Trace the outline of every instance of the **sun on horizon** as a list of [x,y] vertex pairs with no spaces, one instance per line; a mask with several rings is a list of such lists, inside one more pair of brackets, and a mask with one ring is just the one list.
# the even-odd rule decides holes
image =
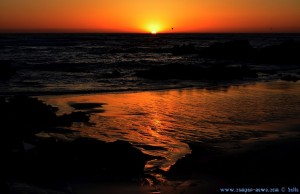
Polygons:
[[163,24],[159,22],[154,22],[156,23],[149,23],[144,27],[145,31],[150,32],[152,34],[157,34],[158,32],[162,32],[163,30]]

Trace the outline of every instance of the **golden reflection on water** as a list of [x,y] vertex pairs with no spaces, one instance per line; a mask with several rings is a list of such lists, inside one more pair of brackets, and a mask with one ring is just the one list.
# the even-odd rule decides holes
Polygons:
[[151,161],[147,164],[146,169],[150,170],[157,167],[164,170],[168,170],[170,166],[180,158],[190,152],[188,145],[183,142],[204,142],[225,147],[234,143],[253,138],[258,139],[269,134],[276,134],[282,131],[276,129],[283,123],[287,125],[291,119],[297,120],[300,114],[300,83],[276,82],[270,83],[261,83],[253,85],[239,86],[235,86],[225,89],[190,89],[128,93],[97,94],[89,95],[44,97],[43,100],[50,104],[59,106],[60,110],[60,114],[73,111],[75,110],[69,105],[72,103],[105,103],[102,108],[104,112],[98,111],[92,112],[91,121],[93,125],[81,126],[83,125],[75,125],[71,127],[80,131],[81,135],[93,137],[106,141],[124,140],[130,142],[145,153],[164,157],[164,160],[157,160]]

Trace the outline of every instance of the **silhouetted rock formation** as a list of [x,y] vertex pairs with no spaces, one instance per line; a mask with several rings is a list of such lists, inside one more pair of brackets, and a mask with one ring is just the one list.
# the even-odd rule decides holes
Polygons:
[[175,55],[181,55],[194,54],[198,53],[198,51],[195,47],[194,45],[190,44],[186,44],[179,46],[180,45],[176,45],[171,49],[171,53]]
[[[52,138],[48,138],[37,142],[36,147],[26,154],[24,158],[22,158],[23,164],[19,164],[20,169],[15,170],[11,169],[17,175],[23,176],[29,179],[37,179],[41,178],[46,179],[51,179],[70,178],[78,176],[109,175],[116,175],[120,177],[127,177],[138,176],[142,174],[146,161],[154,158],[144,154],[138,149],[133,147],[130,143],[123,141],[118,141],[110,143],[103,142],[92,138],[79,138],[70,142],[66,142]],[[37,169],[43,169],[42,171]]]
[[282,80],[286,81],[290,81],[297,82],[299,79],[300,81],[300,78],[296,76],[290,75],[284,75],[286,76],[282,76],[281,79]]
[[220,43],[218,42],[213,44],[209,47],[205,49],[204,49],[200,52],[200,56],[213,58],[230,59],[239,59],[241,60],[246,59],[250,59],[254,54],[254,50],[253,48],[247,40],[232,40],[234,41],[229,41],[224,43]]
[[6,80],[10,78],[12,77],[10,76],[12,76],[17,72],[12,68],[11,64],[11,61],[4,60],[0,60],[0,80]]
[[300,60],[299,54],[300,46],[300,42],[292,41],[288,41],[282,43],[278,45],[268,46],[261,49],[258,49],[258,53],[257,60],[261,62],[279,64],[298,64],[299,66]]
[[205,57],[217,59],[239,60],[258,63],[262,63],[279,64],[283,65],[288,64],[295,64],[300,65],[299,49],[300,51],[300,42],[292,41],[288,41],[277,45],[267,46],[263,48],[253,48],[247,40],[234,40],[226,42],[223,43],[217,42],[213,44],[207,48],[202,49],[199,53],[199,57]]
[[85,110],[97,108],[101,108],[105,103],[70,103],[69,105],[75,109],[78,110]]
[[[95,139],[82,137],[72,141],[68,142],[52,138],[40,139],[37,140],[34,148],[24,153],[14,154],[5,158],[7,164],[1,172],[5,172],[7,176],[12,177],[16,180],[37,184],[35,185],[41,184],[47,188],[52,188],[54,183],[58,182],[62,185],[66,184],[68,181],[76,179],[87,180],[97,177],[97,181],[106,180],[130,180],[133,178],[137,178],[143,174],[144,167],[147,161],[156,158],[151,156],[144,154],[138,149],[133,147],[130,143],[123,141],[117,141],[109,143],[103,142]],[[57,189],[61,190],[64,188],[59,188]]]
[[300,160],[297,154],[299,152],[300,144],[299,138],[294,138],[294,139],[272,142],[262,142],[254,147],[249,148],[249,150],[244,150],[240,152],[236,151],[229,153],[222,151],[215,147],[199,143],[198,145],[190,145],[193,154],[188,155],[176,162],[167,173],[169,177],[173,177],[203,175],[208,175],[217,179],[214,185],[217,191],[218,187],[226,185],[233,186],[238,186],[242,185],[255,186],[259,185],[262,186],[290,185],[295,185],[299,184],[299,180],[293,177],[297,176],[300,172],[299,164]]
[[123,141],[119,140],[111,143],[107,143],[99,141],[94,139],[86,138],[80,138],[71,143],[74,154],[78,155],[78,164],[86,164],[84,168],[90,168],[89,173],[95,173],[96,170],[100,173],[111,174],[117,174],[120,176],[137,176],[142,174],[143,172],[146,161],[155,158],[148,155],[144,154],[138,149],[133,147],[130,143]]
[[213,65],[209,67],[204,68],[195,66],[178,64],[171,64],[167,65],[154,67],[148,70],[140,71],[136,72],[136,76],[149,79],[160,80],[172,79],[189,80],[199,80],[203,79],[212,80],[225,80],[242,79],[246,77],[253,78],[257,77],[256,71],[252,70],[247,66],[229,67],[222,65]]
[[57,116],[56,113],[58,110],[57,108],[46,104],[39,100],[35,98],[31,98],[22,96],[17,96],[13,97],[0,97],[0,118],[2,138],[2,142],[6,147],[9,150],[14,148],[20,146],[23,140],[29,139],[34,135],[44,130],[49,127],[64,126],[70,126],[74,122],[86,122],[89,120],[89,116],[85,113],[81,112],[74,112],[70,114],[66,114],[61,116]]
[[[56,116],[57,108],[46,104],[35,98],[18,96],[14,97],[0,97],[0,110],[1,136],[0,154],[3,159],[0,169],[0,191],[7,191],[7,181],[19,181],[22,183],[31,183],[36,186],[41,185],[54,190],[52,183],[60,182],[64,185],[69,179],[99,177],[105,179],[121,179],[129,180],[133,177],[137,177],[142,174],[147,161],[157,158],[143,153],[129,143],[124,141],[119,141],[108,143],[94,139],[81,137],[74,140],[65,140],[51,137],[49,138],[35,136],[35,134],[50,128],[49,132],[60,132],[60,129],[56,127],[70,125],[74,122],[89,122],[89,116],[82,112],[75,112],[60,116]],[[76,108],[84,109],[88,107],[94,107],[100,105],[93,103],[91,104],[73,104]],[[40,187],[34,186],[26,189],[33,190]],[[14,192],[15,187],[9,188]],[[62,133],[66,133],[64,128]],[[57,188],[60,192],[62,188]]]
[[101,107],[106,103],[70,103],[69,105],[75,109],[76,110],[81,110],[85,112],[86,113],[102,113],[106,111]]

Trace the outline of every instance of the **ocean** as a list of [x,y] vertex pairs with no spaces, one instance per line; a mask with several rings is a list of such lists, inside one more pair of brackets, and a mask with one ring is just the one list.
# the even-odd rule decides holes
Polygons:
[[[279,44],[283,42],[291,40],[300,41],[300,34],[159,34],[155,35],[147,34],[0,34],[0,60],[11,60],[11,66],[16,69],[16,74],[7,82],[0,81],[0,94],[32,94],[36,95],[51,94],[55,95],[60,94],[85,93],[113,92],[124,91],[138,91],[173,88],[198,87],[203,88],[213,84],[204,81],[176,80],[170,80],[158,81],[140,78],[136,76],[136,71],[148,69],[155,66],[159,66],[169,64],[202,65],[208,63],[215,63],[215,59],[205,59],[200,57],[196,54],[186,55],[175,55],[171,53],[171,49],[176,45],[193,45],[197,49],[206,48],[216,42],[225,42],[231,40],[248,40],[253,48],[261,48],[266,46]],[[289,66],[282,67],[260,64],[248,64],[256,69],[275,70],[289,69]],[[267,76],[263,75],[258,78],[264,80],[273,79],[273,76]],[[243,65],[245,62],[234,62],[235,65]],[[114,76],[113,72],[117,72],[120,76]]]

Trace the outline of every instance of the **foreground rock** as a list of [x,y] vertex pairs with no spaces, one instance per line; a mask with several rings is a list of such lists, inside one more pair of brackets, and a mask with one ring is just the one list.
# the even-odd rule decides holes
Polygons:
[[146,161],[154,158],[144,154],[138,149],[133,147],[130,143],[123,141],[117,141],[110,143],[103,142],[92,138],[79,138],[70,142],[59,140],[52,138],[47,139],[40,139],[35,143],[35,147],[26,153],[21,155],[16,155],[19,159],[16,161],[12,160],[8,166],[7,170],[10,175],[26,178],[26,180],[31,180],[35,181],[43,179],[46,180],[65,180],[83,176],[116,176],[116,178],[131,177],[142,175]]
[[180,160],[173,166],[171,168],[168,175],[171,178],[184,176],[187,177],[212,177],[215,191],[222,187],[239,187],[243,186],[256,187],[278,187],[279,185],[292,187],[293,186],[299,186],[299,180],[296,178],[300,172],[299,164],[300,160],[297,154],[299,152],[300,144],[299,138],[293,138],[295,139],[279,140],[276,142],[262,142],[246,150],[227,152],[221,151],[211,147],[201,144],[195,145],[191,145],[192,154],[187,156]]
[[0,97],[0,113],[1,135],[0,151],[3,152],[9,153],[15,150],[23,150],[23,142],[29,140],[34,139],[36,134],[43,131],[47,131],[48,128],[53,128],[61,126],[71,126],[73,122],[89,122],[89,115],[83,112],[77,111],[69,114],[65,114],[60,116],[56,115],[57,108],[46,104],[39,100],[35,98],[31,98],[22,96],[17,96],[13,97]]
[[160,80],[172,79],[187,80],[200,80],[204,79],[209,80],[230,80],[248,78],[257,78],[257,73],[253,70],[252,70],[247,66],[239,66],[233,67],[221,65],[213,65],[209,67],[201,67],[188,65],[176,64],[172,64],[168,65],[154,67],[148,70],[140,71],[136,72],[136,76],[149,79]]
[[[124,141],[117,141],[109,143],[90,138],[81,137],[74,140],[67,140],[64,138],[38,136],[34,135],[42,131],[47,133],[47,129],[51,132],[55,131],[59,133],[61,130],[65,134],[64,128],[60,129],[59,126],[66,126],[70,125],[74,122],[89,122],[89,116],[83,112],[75,112],[60,116],[56,115],[57,108],[46,104],[35,98],[19,97],[0,97],[0,103],[1,141],[0,152],[2,160],[0,168],[0,192],[7,193],[22,192],[32,193],[36,191],[60,191],[56,193],[65,192],[68,181],[75,180],[80,182],[92,179],[103,180],[129,180],[133,178],[137,179],[142,174],[147,161],[156,158],[149,155],[144,154],[129,143]],[[76,108],[83,109],[90,107],[96,107],[101,106],[98,104],[73,104]]]
[[[81,138],[71,141],[64,141],[52,138],[36,140],[34,148],[26,152],[20,153],[13,153],[5,157],[2,164],[0,177],[4,183],[11,184],[19,183],[32,185],[31,189],[40,188],[53,190],[64,191],[68,186],[68,182],[78,182],[79,184],[92,181],[131,181],[133,178],[138,179],[143,173],[146,162],[154,157],[144,154],[129,143],[124,141],[117,141],[109,143],[90,138]],[[10,190],[13,191],[17,188],[11,187]]]

